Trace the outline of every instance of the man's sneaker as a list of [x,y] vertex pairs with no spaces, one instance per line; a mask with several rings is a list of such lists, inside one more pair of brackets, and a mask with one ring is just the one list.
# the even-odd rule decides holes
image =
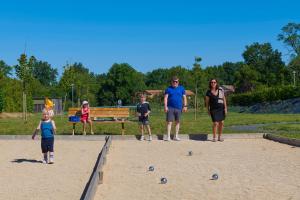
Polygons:
[[141,136],[140,139],[140,141],[143,141],[144,140],[144,136]]
[[152,141],[152,136],[149,136],[149,141]]
[[52,156],[50,156],[49,160],[49,164],[53,164],[54,162],[54,157]]
[[168,138],[164,141],[171,141],[171,138],[170,137],[166,137]]
[[175,142],[176,141],[180,141],[181,139],[178,137],[174,137]]

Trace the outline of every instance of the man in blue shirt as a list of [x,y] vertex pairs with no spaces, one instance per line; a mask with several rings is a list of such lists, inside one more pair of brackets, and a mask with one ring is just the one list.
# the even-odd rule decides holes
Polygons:
[[176,126],[175,127],[175,133],[174,140],[178,141],[181,139],[178,137],[180,126],[180,118],[182,111],[185,112],[187,111],[187,100],[184,87],[180,85],[179,84],[179,79],[175,76],[173,76],[171,82],[171,86],[170,86],[165,90],[164,103],[164,111],[166,112],[167,132],[167,141],[170,141],[170,135],[171,131],[172,123],[175,119]]

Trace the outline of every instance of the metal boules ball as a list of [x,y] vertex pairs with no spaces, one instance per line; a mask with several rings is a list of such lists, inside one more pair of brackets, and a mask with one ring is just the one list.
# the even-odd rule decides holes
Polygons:
[[154,171],[154,166],[149,166],[148,170],[150,171]]
[[218,178],[218,174],[216,173],[215,172],[212,176],[212,180],[217,180]]
[[163,177],[161,179],[160,178],[161,184],[166,184],[167,182],[167,178]]
[[193,154],[192,150],[191,152],[190,150],[188,153],[189,156],[192,156]]

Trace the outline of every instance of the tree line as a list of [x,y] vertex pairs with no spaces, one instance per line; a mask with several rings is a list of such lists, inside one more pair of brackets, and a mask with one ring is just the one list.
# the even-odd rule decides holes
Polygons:
[[170,83],[170,78],[175,75],[179,77],[182,85],[187,89],[197,92],[199,100],[203,97],[208,87],[208,80],[215,77],[221,85],[234,85],[236,89],[236,93],[241,94],[266,88],[279,87],[290,85],[299,85],[300,77],[300,24],[294,23],[289,23],[283,27],[278,35],[278,40],[283,42],[289,50],[290,60],[287,64],[282,61],[282,53],[272,47],[270,43],[254,43],[246,46],[244,52],[242,52],[243,61],[237,62],[225,62],[220,65],[203,67],[201,64],[201,57],[196,56],[192,68],[180,66],[169,66],[158,68],[146,73],[137,72],[134,67],[127,63],[116,63],[112,65],[107,73],[100,74],[96,74],[90,71],[88,67],[79,62],[67,64],[63,67],[63,72],[59,80],[57,68],[53,67],[47,62],[25,54],[21,54],[18,60],[18,64],[14,66],[10,66],[0,59],[0,112],[4,111],[9,112],[18,112],[22,111],[22,93],[27,94],[27,107],[28,111],[32,111],[33,107],[33,98],[38,97],[57,97],[62,98],[65,102],[66,107],[73,105],[80,105],[81,100],[88,100],[92,106],[115,106],[120,98],[124,105],[131,105],[137,103],[136,94],[146,89],[165,89]]

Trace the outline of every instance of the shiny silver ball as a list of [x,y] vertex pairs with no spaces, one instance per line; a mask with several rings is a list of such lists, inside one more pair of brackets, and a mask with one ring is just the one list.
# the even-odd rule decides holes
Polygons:
[[148,168],[149,171],[154,171],[154,166],[149,166],[149,170]]
[[166,184],[167,183],[167,179],[168,178],[162,177],[160,181],[161,181],[161,184]]
[[219,179],[218,178],[218,174],[216,173],[212,175],[212,179],[215,180]]

